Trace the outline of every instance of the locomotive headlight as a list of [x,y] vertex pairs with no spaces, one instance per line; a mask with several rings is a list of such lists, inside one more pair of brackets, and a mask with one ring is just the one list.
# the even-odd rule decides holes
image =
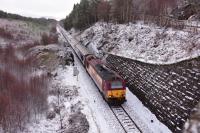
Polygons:
[[112,96],[112,94],[109,94],[108,97],[111,98]]

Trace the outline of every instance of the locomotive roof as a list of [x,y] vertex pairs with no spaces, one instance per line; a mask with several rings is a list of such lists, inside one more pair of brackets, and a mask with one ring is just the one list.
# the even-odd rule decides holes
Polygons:
[[107,80],[111,80],[118,77],[116,73],[115,73],[111,70],[102,64],[97,64],[96,63],[95,68],[97,72],[103,79]]
[[116,73],[107,67],[100,59],[96,58],[95,59],[89,60],[89,63],[92,67],[93,65],[93,67],[100,76],[102,79],[107,80],[115,80],[116,78],[121,79],[121,77]]
[[87,55],[92,54],[92,53],[88,51],[86,47],[80,44],[78,44],[75,46],[84,56]]

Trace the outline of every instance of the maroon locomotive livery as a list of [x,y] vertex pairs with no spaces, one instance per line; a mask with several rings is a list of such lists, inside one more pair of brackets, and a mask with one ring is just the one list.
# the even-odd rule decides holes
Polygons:
[[98,87],[106,100],[106,101],[110,102],[114,102],[123,103],[125,100],[126,90],[125,81],[116,73],[108,68],[101,60],[91,56],[88,56],[86,59],[86,69]]

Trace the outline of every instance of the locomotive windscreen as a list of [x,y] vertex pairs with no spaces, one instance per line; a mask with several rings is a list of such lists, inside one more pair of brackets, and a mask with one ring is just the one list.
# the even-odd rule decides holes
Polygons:
[[113,81],[111,84],[111,88],[114,89],[119,89],[123,88],[123,85],[121,81]]

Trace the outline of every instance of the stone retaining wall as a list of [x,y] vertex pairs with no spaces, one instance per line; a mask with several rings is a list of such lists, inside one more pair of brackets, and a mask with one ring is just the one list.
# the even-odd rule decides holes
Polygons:
[[200,58],[171,65],[156,65],[148,64],[133,60],[113,55],[109,55],[107,58],[107,62],[110,67],[114,70],[118,72],[126,81],[129,88],[143,103],[147,107],[157,116],[157,118],[172,130],[172,132],[181,132],[185,123],[190,115],[191,111],[200,100]]

